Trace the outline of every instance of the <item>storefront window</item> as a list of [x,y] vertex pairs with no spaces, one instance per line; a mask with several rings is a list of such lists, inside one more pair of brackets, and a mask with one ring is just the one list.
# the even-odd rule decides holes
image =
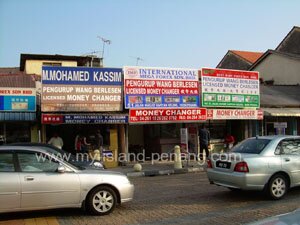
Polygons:
[[30,126],[29,124],[19,123],[7,123],[6,126],[6,143],[21,142],[30,142],[31,140],[31,133]]

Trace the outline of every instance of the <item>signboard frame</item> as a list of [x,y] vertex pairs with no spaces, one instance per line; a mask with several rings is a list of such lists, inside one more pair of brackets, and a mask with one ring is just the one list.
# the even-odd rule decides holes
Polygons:
[[123,111],[123,89],[122,68],[107,68],[85,67],[60,67],[42,66],[42,83],[41,106],[41,112],[95,112],[118,111]]
[[193,108],[200,107],[199,73],[199,69],[177,68],[150,67],[126,66],[123,68],[124,74],[124,101],[126,109],[141,108],[147,109],[154,108]]
[[202,107],[206,107],[245,108],[260,108],[260,91],[259,72],[253,71],[231,70],[227,69],[209,68],[201,68],[201,83],[202,103]]

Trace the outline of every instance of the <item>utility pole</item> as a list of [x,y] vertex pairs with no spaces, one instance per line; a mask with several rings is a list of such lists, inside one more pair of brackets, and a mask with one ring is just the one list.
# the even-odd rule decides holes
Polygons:
[[97,36],[97,38],[98,38],[103,42],[102,53],[102,62],[104,58],[104,54],[105,44],[111,45],[109,44],[111,44],[111,40],[106,39],[100,36]]

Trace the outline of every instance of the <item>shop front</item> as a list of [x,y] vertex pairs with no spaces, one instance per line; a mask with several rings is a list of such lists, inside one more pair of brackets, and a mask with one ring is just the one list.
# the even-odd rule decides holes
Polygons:
[[[0,87],[0,144],[18,142],[25,142],[38,141],[38,127],[36,119],[36,93],[35,86],[34,82],[30,82],[28,87]],[[7,83],[1,80],[1,84],[4,85]],[[24,82],[24,86],[29,83]],[[13,75],[11,78],[13,79]]]
[[[122,113],[123,106],[122,93],[122,70],[115,68],[66,67],[43,67],[42,72],[42,95],[41,99],[42,121],[43,126],[42,133],[43,142],[48,142],[53,135],[58,135],[64,140],[63,148],[68,151],[76,153],[91,152],[99,149],[102,161],[104,154],[110,151],[112,158],[109,163],[105,167],[114,167],[118,165],[118,154],[126,151],[125,136],[126,125],[128,121],[128,115]],[[78,148],[78,139],[82,141]],[[102,141],[99,145],[99,137]]]

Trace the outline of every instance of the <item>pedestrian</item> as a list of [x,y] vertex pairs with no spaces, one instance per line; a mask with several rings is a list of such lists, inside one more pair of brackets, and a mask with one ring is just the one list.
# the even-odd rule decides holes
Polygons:
[[100,130],[98,130],[96,131],[95,140],[95,149],[101,150],[103,146],[103,136],[101,134]]
[[63,145],[63,141],[61,137],[59,137],[57,132],[55,132],[54,131],[53,136],[48,142],[48,144],[50,144],[60,149],[62,149]]
[[91,144],[87,142],[87,140],[85,136],[83,134],[80,138],[81,144],[81,152],[85,153],[88,152],[89,148],[89,147]]
[[199,131],[200,148],[200,160],[203,160],[203,150],[205,150],[206,156],[207,159],[209,155],[209,151],[208,149],[210,145],[210,134],[208,130],[206,128],[204,124],[203,124],[201,129]]
[[229,133],[227,133],[224,139],[224,148],[225,146],[226,150],[230,150],[233,146],[235,142],[235,140],[234,136]]
[[82,136],[80,131],[76,136],[75,138],[75,142],[74,147],[76,153],[81,152],[82,144]]

